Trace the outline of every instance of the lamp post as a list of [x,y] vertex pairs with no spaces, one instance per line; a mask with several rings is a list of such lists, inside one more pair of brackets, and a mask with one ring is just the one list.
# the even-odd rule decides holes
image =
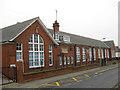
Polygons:
[[[100,66],[102,66],[101,57],[101,46],[99,41],[99,45],[100,55]],[[105,38],[101,38],[103,39],[100,39],[100,41],[103,40],[105,40]]]

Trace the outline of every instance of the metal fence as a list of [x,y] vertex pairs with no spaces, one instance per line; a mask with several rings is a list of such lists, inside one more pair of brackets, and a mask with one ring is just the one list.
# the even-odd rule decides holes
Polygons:
[[17,82],[17,71],[16,67],[2,67],[1,71],[0,71],[2,78],[1,76],[2,80],[2,85],[14,82]]

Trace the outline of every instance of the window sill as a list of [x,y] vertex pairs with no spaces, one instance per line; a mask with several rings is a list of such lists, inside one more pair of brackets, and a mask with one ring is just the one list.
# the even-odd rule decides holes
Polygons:
[[54,64],[50,64],[49,67],[52,67],[53,65]]
[[23,62],[23,59],[19,59],[19,60],[16,61],[18,62]]
[[30,66],[29,69],[41,68],[45,67],[43,66]]

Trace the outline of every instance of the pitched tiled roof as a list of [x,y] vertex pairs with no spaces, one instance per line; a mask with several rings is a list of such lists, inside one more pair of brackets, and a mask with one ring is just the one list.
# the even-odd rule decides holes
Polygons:
[[14,38],[15,36],[16,38],[16,34],[17,35],[26,28],[33,22],[38,18],[34,18],[23,22],[19,22],[13,25],[3,28],[2,29],[2,39],[3,43],[4,41],[8,41]]
[[[37,17],[26,21],[17,23],[18,24],[13,25],[0,29],[0,33],[2,30],[2,42],[12,41],[18,36],[32,24],[37,20],[38,20],[38,21],[42,27],[48,35],[53,41],[54,43],[58,45],[58,43],[63,43],[67,44],[64,42],[62,42],[54,40],[51,34],[55,33],[52,31],[54,30],[48,29],[47,29],[43,23],[39,18],[40,17]],[[100,47],[107,48],[109,48],[106,44],[101,41],[94,39],[89,38],[81,36],[68,33],[60,31],[58,33],[57,31],[55,32],[62,36],[67,35],[65,36],[70,36],[70,43],[68,44],[77,44],[87,46],[99,47],[99,43],[100,45]]]
[[[70,37],[71,44],[77,44],[85,46],[100,47],[98,46],[105,48],[109,48],[105,43],[99,40],[94,39],[86,37],[81,36],[68,33],[60,31],[58,32],[57,30],[55,33],[61,36],[67,35],[65,36],[70,36]],[[51,34],[54,34],[54,31],[52,29],[48,29]]]
[[108,41],[104,41],[105,44],[111,48],[113,47],[114,41],[112,40]]
[[19,22],[16,24],[6,27],[1,29],[0,31],[2,31],[2,42],[7,42],[12,41],[18,36],[32,24],[33,24],[37,19],[38,21],[42,27],[48,35],[53,41],[54,43],[58,45],[58,43],[53,39],[51,35],[48,31],[44,24],[43,23],[40,19],[41,18],[37,17],[23,22]]

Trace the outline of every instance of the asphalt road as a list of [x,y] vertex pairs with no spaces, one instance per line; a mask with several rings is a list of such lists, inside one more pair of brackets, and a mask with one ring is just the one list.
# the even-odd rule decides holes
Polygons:
[[80,75],[70,78],[69,78],[62,80],[63,79],[50,83],[47,84],[43,87],[39,87],[42,88],[49,88],[53,89],[62,88],[111,88],[118,83],[118,71],[120,70],[120,66],[118,70],[118,67],[107,67],[109,68],[104,68],[98,71],[87,73]]
[[72,88],[111,88],[116,84],[118,83],[118,69],[116,68],[117,69],[110,70],[103,73],[101,73],[97,75],[93,75],[84,80],[78,81],[73,83],[73,82],[69,84],[66,86],[67,85],[63,85],[60,87],[65,88],[69,88],[67,87]]

